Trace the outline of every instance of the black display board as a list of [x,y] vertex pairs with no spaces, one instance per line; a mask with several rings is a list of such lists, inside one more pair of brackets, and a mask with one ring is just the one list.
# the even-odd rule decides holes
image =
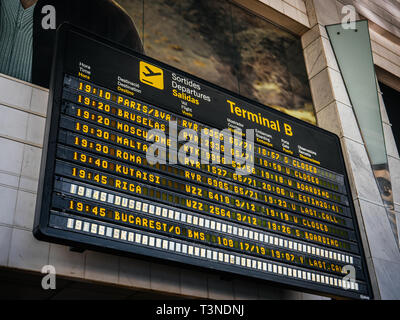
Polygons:
[[[177,69],[104,40],[66,24],[58,30],[51,84],[35,219],[34,235],[39,239],[82,248],[87,248],[151,259],[260,279],[310,292],[321,293],[336,297],[371,298],[371,292],[367,270],[339,139],[333,134],[228,91]],[[151,129],[160,129],[167,137],[159,142],[167,152],[173,137],[169,121],[176,121],[177,130],[192,129],[194,134],[203,132],[216,137],[217,130],[254,129],[253,167],[249,169],[250,175],[238,174],[237,163],[182,163],[150,164],[145,155],[153,142],[148,141]],[[215,149],[222,150],[226,142],[216,139],[206,153],[209,157]],[[355,271],[355,280],[343,281],[349,268]]]

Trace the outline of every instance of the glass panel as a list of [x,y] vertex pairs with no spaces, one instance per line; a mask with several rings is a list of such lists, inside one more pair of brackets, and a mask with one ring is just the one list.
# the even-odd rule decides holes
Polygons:
[[284,39],[289,36],[288,33],[282,31],[263,19],[250,15],[247,11],[232,5],[232,14],[234,37],[239,49],[239,72],[240,94],[259,101],[270,106],[280,106],[291,105],[293,97],[291,90],[289,74],[288,73],[284,45]]
[[301,43],[299,39],[269,22],[252,14],[245,10],[236,6],[232,6],[232,16],[234,37],[239,49],[239,80],[240,94],[287,113],[314,124],[317,122],[314,112]]
[[236,75],[234,68],[235,64],[234,59],[236,50],[232,40],[230,7],[228,2],[222,1],[202,0],[204,1],[190,0],[171,1],[165,0],[145,0],[145,26],[144,30],[145,40],[145,50],[146,54],[180,69],[233,91],[238,92],[238,87]]
[[387,159],[378,95],[374,68],[367,21],[358,21],[356,30],[348,29],[343,29],[341,25],[328,26],[327,29],[333,47],[348,91],[369,155],[372,165],[379,165],[387,163]]
[[237,6],[228,1],[199,0],[117,0],[133,18],[140,32],[147,55],[211,82],[301,119],[316,124],[316,119],[314,112],[301,43],[299,38],[248,11]]
[[341,24],[326,27],[339,66],[357,119],[370,160],[376,181],[379,188],[382,200],[386,208],[388,218],[397,244],[399,245],[399,239],[397,228],[396,216],[394,212],[394,204],[391,183],[391,179],[389,170],[381,115],[381,111],[374,65],[371,46],[371,42],[369,34],[368,21],[356,21],[356,29],[344,29]]

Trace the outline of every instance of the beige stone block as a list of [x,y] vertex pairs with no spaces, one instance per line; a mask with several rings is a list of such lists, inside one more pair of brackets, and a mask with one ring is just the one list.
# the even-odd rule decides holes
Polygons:
[[384,132],[387,155],[397,158],[399,158],[399,154],[391,126],[385,123],[383,123],[383,128]]
[[268,0],[268,5],[274,9],[280,12],[283,12],[283,1],[281,0]]
[[1,206],[0,215],[0,224],[3,224],[11,226],[13,225],[14,215],[17,199],[17,190],[13,188],[11,188],[4,186],[0,186],[0,208]]
[[[319,78],[318,79],[322,81],[318,86],[317,79],[313,79],[313,83],[317,83],[317,88],[315,89],[316,95],[320,105],[323,106],[323,104],[333,99],[346,105],[351,107],[351,103],[347,94],[347,91],[345,86],[341,75],[338,71],[333,69],[329,67],[318,74]],[[321,91],[317,89],[323,90]],[[320,74],[323,73],[323,75]]]
[[380,300],[380,295],[379,288],[376,275],[375,273],[375,269],[374,265],[373,258],[369,257],[366,257],[366,262],[370,280],[371,280],[371,286],[373,295],[375,300]]
[[343,8],[346,5],[344,4],[339,1],[335,0],[336,1],[336,5],[339,16],[343,16],[342,12]]
[[363,223],[364,225],[371,257],[374,259],[377,258],[400,263],[400,253],[391,228],[386,210],[383,206],[379,206],[369,202],[359,199],[359,204],[362,214]]
[[308,15],[307,14],[302,12],[303,11],[298,11],[297,13],[298,17],[297,21],[303,24],[304,26],[309,27],[310,27],[310,23],[308,17]]
[[315,10],[318,21],[321,25],[328,25],[338,23],[341,21],[335,1],[319,0],[313,0]]
[[9,267],[33,271],[41,272],[43,266],[48,265],[49,257],[49,243],[37,240],[33,236],[32,231],[25,230],[16,228],[13,228],[12,233],[11,242],[8,265]]
[[306,10],[308,15],[310,26],[313,27],[317,24],[318,24],[318,21],[314,5],[314,0],[304,0],[305,2]]
[[293,20],[297,20],[299,19],[298,14],[298,10],[292,5],[288,3],[290,0],[285,1],[287,2],[283,2],[283,13],[287,16],[293,19]]
[[18,193],[15,212],[14,217],[14,225],[29,230],[33,230],[33,225],[35,212],[36,200],[37,195],[32,193],[19,190]]
[[29,114],[23,111],[12,108],[6,106],[0,105],[0,134],[12,138],[22,140],[26,139],[26,131],[28,120]]
[[[375,25],[371,25],[369,29],[371,40],[372,49],[374,50],[374,45],[378,45],[389,51],[394,55],[398,57],[399,55],[400,57],[399,51],[400,53],[400,45],[399,41],[388,32],[384,30],[379,29],[379,27]],[[398,62],[398,58],[394,58],[397,60]]]
[[327,66],[334,70],[339,72],[339,67],[337,63],[336,57],[333,50],[330,42],[328,38],[322,37],[321,37],[323,48],[325,54],[326,62]]
[[256,281],[247,281],[236,279],[234,280],[233,281],[233,287],[234,299],[237,300],[257,300],[258,298],[258,286]]
[[390,124],[390,121],[388,117],[384,101],[383,102],[383,97],[381,93],[380,94],[380,89],[377,91],[379,92],[378,96],[380,105],[380,108],[382,120],[383,123]]
[[155,263],[150,263],[150,285],[151,289],[166,292],[177,294],[181,293],[180,282],[180,269],[176,267]]
[[307,72],[309,79],[313,78],[315,76],[320,72],[326,68],[327,68],[327,63],[322,43],[321,37],[319,37],[304,49],[304,53],[305,61]]
[[37,194],[38,184],[38,179],[34,179],[22,176],[19,178],[19,182],[18,186],[19,190]]
[[400,66],[400,56],[399,54],[392,51],[398,49],[398,45],[397,48],[394,48],[394,44],[390,43],[393,45],[389,48],[387,48],[381,45],[381,44],[374,41],[371,41],[372,50],[377,54],[396,65]]
[[222,280],[219,276],[215,275],[209,275],[207,280],[208,282],[208,298],[212,299],[221,300],[233,300],[234,298],[233,288],[233,284],[231,280]]
[[11,173],[8,173],[0,172],[0,185],[13,188],[18,188],[20,178],[19,175]]
[[325,28],[319,24],[315,24],[312,28],[302,35],[301,39],[302,43],[303,49],[307,48],[308,46],[316,40],[321,37],[328,39],[327,33]]
[[382,259],[374,259],[373,261],[376,275],[378,282],[379,289],[382,300],[400,300],[400,289],[399,291],[400,283],[400,261],[389,261]]
[[85,279],[90,280],[109,283],[118,283],[119,257],[115,255],[111,255],[98,252],[90,251],[85,251],[85,273],[84,275]]
[[32,93],[32,88],[28,85],[0,76],[0,102],[5,104],[18,107],[24,109],[29,109]]
[[[397,227],[397,231],[400,236],[400,213],[399,211],[395,211],[396,221]],[[400,247],[400,242],[399,245]],[[396,210],[396,207],[395,208]]]
[[149,262],[133,258],[129,258],[122,257],[120,258],[119,273],[119,278],[118,283],[121,285],[130,287],[134,288],[151,289],[150,282],[150,264]]
[[358,0],[359,4],[361,5],[367,10],[374,14],[375,18],[376,19],[383,20],[384,22],[389,24],[393,24],[394,17],[393,13],[395,13],[397,8],[398,11],[398,5],[393,2],[389,4],[387,1],[383,0],[379,1],[373,0]]
[[11,242],[12,228],[7,226],[1,225],[0,226],[0,266],[5,267],[7,267],[8,263],[8,259],[10,246]]
[[[394,202],[400,206],[400,158],[396,158],[389,156],[388,158],[389,168],[391,179]],[[398,222],[400,226],[400,219]]]
[[341,142],[344,154],[351,187],[353,192],[353,198],[360,198],[377,204],[382,205],[382,200],[378,188],[365,147],[364,145],[347,138],[342,138]]
[[47,108],[49,93],[47,90],[43,90],[35,88],[33,88],[32,91],[32,97],[30,105],[30,109],[31,111],[39,114],[45,117],[47,113]]
[[0,137],[0,143],[2,151],[0,154],[0,171],[7,173],[15,174],[16,176],[20,175],[23,158],[24,144],[8,139]]
[[323,70],[328,67],[334,70],[339,71],[338,65],[330,44],[328,40],[322,37],[320,37],[310,44],[304,49],[304,53],[308,77],[312,78],[316,75]]
[[199,298],[208,298],[207,281],[207,277],[206,273],[185,269],[181,269],[181,291],[182,295],[184,295]]
[[297,5],[297,9],[298,9],[304,13],[307,14],[307,10],[306,8],[305,1],[303,0],[296,0]]
[[258,299],[261,300],[277,300],[281,298],[280,294],[282,290],[282,289],[272,287],[264,283],[259,283],[258,286]]
[[341,125],[341,136],[343,136],[351,139],[362,144],[363,140],[360,131],[356,118],[353,108],[347,105],[343,104],[339,102],[336,102],[337,110],[339,117]]
[[24,145],[24,152],[21,171],[21,175],[32,179],[37,180],[39,179],[40,165],[41,163],[42,149],[40,148],[28,145]]
[[301,298],[301,292],[275,287],[277,286],[272,286],[261,282],[261,283],[258,284],[258,299],[261,300],[300,300]]
[[343,5],[350,5],[354,4],[355,0],[336,0],[337,2],[342,4]]
[[73,252],[71,251],[69,246],[60,245],[51,243],[50,246],[49,260],[49,264],[54,266],[56,270],[56,273],[63,276],[80,278],[84,278],[85,257],[85,253]]
[[341,125],[337,109],[337,102],[333,102],[321,110],[316,114],[317,116],[318,126],[335,134],[341,137],[343,136],[341,128]]
[[306,293],[300,293],[301,299],[302,300],[311,301],[328,300],[332,300],[331,298],[318,295]]
[[281,299],[284,300],[301,300],[302,298],[302,293],[300,291],[290,290],[282,290],[281,295]]
[[381,56],[375,53],[373,53],[373,57],[374,63],[375,64],[385,70],[398,77],[400,77],[400,66],[397,65],[388,60]]
[[314,104],[315,110],[317,113],[323,108],[334,102],[335,99],[332,90],[329,73],[328,68],[326,68],[310,79],[310,86]]
[[368,242],[368,239],[365,227],[360,204],[358,197],[357,199],[353,201],[355,212],[356,219],[354,220],[355,224],[355,227],[358,227],[359,233],[360,231],[361,242],[363,249],[364,254],[366,258],[372,257],[371,256],[371,254]]
[[44,135],[45,127],[45,118],[31,114],[29,114],[28,119],[28,124],[26,134],[26,140],[32,143],[41,147],[43,146]]
[[282,1],[289,5],[297,9],[298,9],[297,6],[298,5],[297,0],[284,0]]
[[342,76],[339,71],[328,68],[330,79],[334,97],[336,100],[346,105],[351,106],[351,103],[347,93],[347,90],[344,83]]
[[345,137],[355,141],[362,144],[363,142],[358,125],[352,108],[337,101],[335,101],[324,108],[317,113],[318,123],[319,127],[323,128],[339,136],[340,138]]

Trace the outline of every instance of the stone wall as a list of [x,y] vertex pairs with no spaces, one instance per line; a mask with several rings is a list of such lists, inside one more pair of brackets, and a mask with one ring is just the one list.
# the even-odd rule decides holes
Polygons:
[[[346,161],[353,197],[366,255],[373,287],[375,298],[390,299],[400,299],[400,294],[400,254],[388,221],[386,214],[371,167],[366,149],[339,69],[325,29],[326,25],[339,23],[343,20],[342,10],[343,4],[353,4],[353,1],[317,0],[305,0],[310,23],[311,29],[302,36],[306,65],[308,71],[311,89],[319,126],[337,134],[340,138]],[[400,162],[386,113],[382,104],[382,116],[393,186],[394,197],[397,210],[400,197],[399,178]],[[377,49],[377,45],[373,43],[375,64],[378,64],[380,56],[376,54],[377,50],[391,63],[396,64],[396,54],[390,54],[381,47]],[[387,66],[387,71],[396,71]],[[399,222],[400,216],[396,215]]]

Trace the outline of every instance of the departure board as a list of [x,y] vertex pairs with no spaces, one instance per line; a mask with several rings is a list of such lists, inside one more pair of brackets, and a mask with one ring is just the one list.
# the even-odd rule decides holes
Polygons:
[[48,112],[35,218],[34,234],[39,239],[85,249],[101,250],[216,272],[254,278],[296,289],[336,297],[367,299],[372,297],[370,283],[339,139],[333,134],[228,91],[184,72],[68,25],[64,24],[57,32],[56,52],[53,65]]

